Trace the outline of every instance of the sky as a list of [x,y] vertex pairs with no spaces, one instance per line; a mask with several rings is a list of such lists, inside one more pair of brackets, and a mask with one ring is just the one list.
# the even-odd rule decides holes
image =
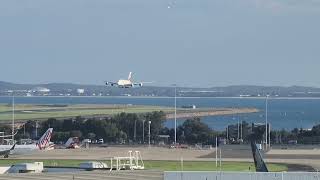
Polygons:
[[165,86],[176,84],[180,86],[205,87],[236,85],[253,85],[282,86],[300,85],[320,87],[319,69],[320,65],[320,0],[135,0],[0,0],[0,81],[5,81],[17,83],[59,83],[102,84],[106,81],[115,81],[121,78],[126,78],[130,71],[134,72],[134,79],[138,81],[155,81],[154,85]]

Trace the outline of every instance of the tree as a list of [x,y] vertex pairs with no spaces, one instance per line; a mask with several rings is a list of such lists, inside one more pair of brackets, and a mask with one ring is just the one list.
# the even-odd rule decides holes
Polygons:
[[189,119],[185,121],[181,127],[179,127],[179,136],[184,137],[186,142],[191,144],[202,143],[208,143],[209,141],[211,130],[206,124],[202,123],[200,119],[199,118],[195,118],[193,119]]
[[[160,133],[164,126],[163,124],[164,124],[165,117],[166,117],[164,112],[162,111],[153,111],[155,112],[147,113],[145,116],[146,122],[151,121],[151,136],[153,140],[158,140],[158,135],[159,137]],[[148,123],[145,123],[145,126],[147,126],[143,129],[147,130],[148,128]]]
[[52,128],[56,131],[61,131],[63,127],[62,125],[62,121],[58,120],[54,118],[50,118],[46,121],[42,122],[42,125],[41,123],[43,131],[47,130],[48,128]]
[[52,141],[57,142],[63,142],[63,143],[67,141],[70,137],[70,133],[68,132],[59,132],[55,131],[57,132],[53,132],[52,139]]
[[88,133],[87,136],[88,139],[95,139],[96,138],[96,134],[94,133]]
[[73,123],[73,119],[66,119],[64,120],[63,121],[62,126],[64,131],[70,131],[75,130],[74,124]]
[[81,139],[82,137],[82,132],[78,130],[74,130],[70,132],[70,136],[73,137],[77,137]]

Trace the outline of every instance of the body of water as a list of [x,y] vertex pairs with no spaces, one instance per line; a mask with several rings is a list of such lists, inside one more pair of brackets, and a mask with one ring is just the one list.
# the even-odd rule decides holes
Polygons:
[[[296,127],[299,128],[312,128],[313,125],[320,124],[320,99],[268,99],[268,119],[271,124],[273,129],[292,129]],[[177,106],[180,107],[184,105],[195,105],[198,107],[229,107],[242,108],[246,107],[251,108],[256,108],[261,111],[258,113],[222,116],[204,117],[201,119],[212,128],[217,130],[221,130],[226,128],[228,124],[236,124],[238,120],[243,121],[261,123],[265,123],[265,99],[243,98],[177,98]],[[174,98],[149,98],[127,97],[16,97],[14,102],[22,104],[99,104],[124,104],[143,105],[166,106],[174,107]],[[0,103],[12,103],[12,97],[0,97]],[[170,120],[166,122],[166,126],[170,127],[174,127],[174,122]],[[178,124],[183,123],[183,120],[179,120]]]

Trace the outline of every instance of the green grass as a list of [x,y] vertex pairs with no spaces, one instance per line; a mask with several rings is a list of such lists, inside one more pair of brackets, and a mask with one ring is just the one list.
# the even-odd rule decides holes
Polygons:
[[[216,168],[215,162],[191,161],[185,161],[183,164],[183,170],[182,167],[181,162],[175,161],[145,161],[145,168],[151,170],[174,171],[182,171],[180,170],[189,171],[221,171],[219,170],[226,171],[239,171],[243,172],[250,171],[255,171],[254,164],[245,162],[223,162],[221,167]],[[60,166],[75,167],[79,167],[79,164],[85,160],[16,160],[0,159],[0,166],[6,166],[18,163],[27,162],[38,162],[36,161],[44,162],[45,166]],[[288,167],[284,164],[267,164],[269,170],[275,172],[287,171]],[[109,161],[104,161],[109,164]]]
[[[183,162],[183,170],[181,162],[173,161],[146,161],[145,163],[145,167],[149,169],[155,169],[167,171],[182,171],[180,170],[189,171],[221,171],[219,170],[226,171],[249,171],[249,167],[251,171],[255,171],[254,165],[253,163],[241,162],[223,162],[221,168],[216,166],[215,162],[192,161],[189,161]],[[287,171],[288,169],[287,165],[281,164],[269,164],[267,165],[270,171],[277,171],[275,172],[283,171]]]
[[[171,107],[151,106],[129,105],[109,105],[111,104],[103,105],[82,104],[72,105],[59,106],[51,105],[42,105],[20,104],[16,104],[15,109],[15,119],[20,121],[27,120],[36,119],[61,118],[66,118],[80,116],[101,116],[99,115],[108,116],[118,114],[122,112],[131,113],[145,113],[155,111],[163,111],[166,113],[173,113],[174,109]],[[0,121],[12,121],[12,107],[7,104],[0,104]],[[209,112],[213,110],[209,108],[200,108],[195,110],[189,109],[178,108],[178,113],[183,112]]]
[[[65,107],[57,107],[41,105],[30,105],[18,104],[15,108],[16,111],[15,115],[15,119],[18,120],[40,119],[57,118],[62,118],[80,116],[84,116],[107,115],[112,115],[117,114],[122,112],[131,113],[143,113],[155,111],[173,112],[173,108],[154,106],[136,106],[114,105],[72,105]],[[7,121],[12,119],[11,107],[5,104],[0,104],[0,121]]]
[[85,161],[79,160],[18,160],[4,159],[0,159],[0,166],[8,166],[19,163],[24,163],[39,162],[43,162],[45,166],[58,166],[75,167],[79,167],[79,164]]

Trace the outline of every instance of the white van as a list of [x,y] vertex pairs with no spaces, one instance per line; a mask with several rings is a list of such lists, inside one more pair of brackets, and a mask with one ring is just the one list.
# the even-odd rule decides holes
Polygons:
[[98,144],[104,144],[104,140],[103,139],[99,139],[98,142]]

